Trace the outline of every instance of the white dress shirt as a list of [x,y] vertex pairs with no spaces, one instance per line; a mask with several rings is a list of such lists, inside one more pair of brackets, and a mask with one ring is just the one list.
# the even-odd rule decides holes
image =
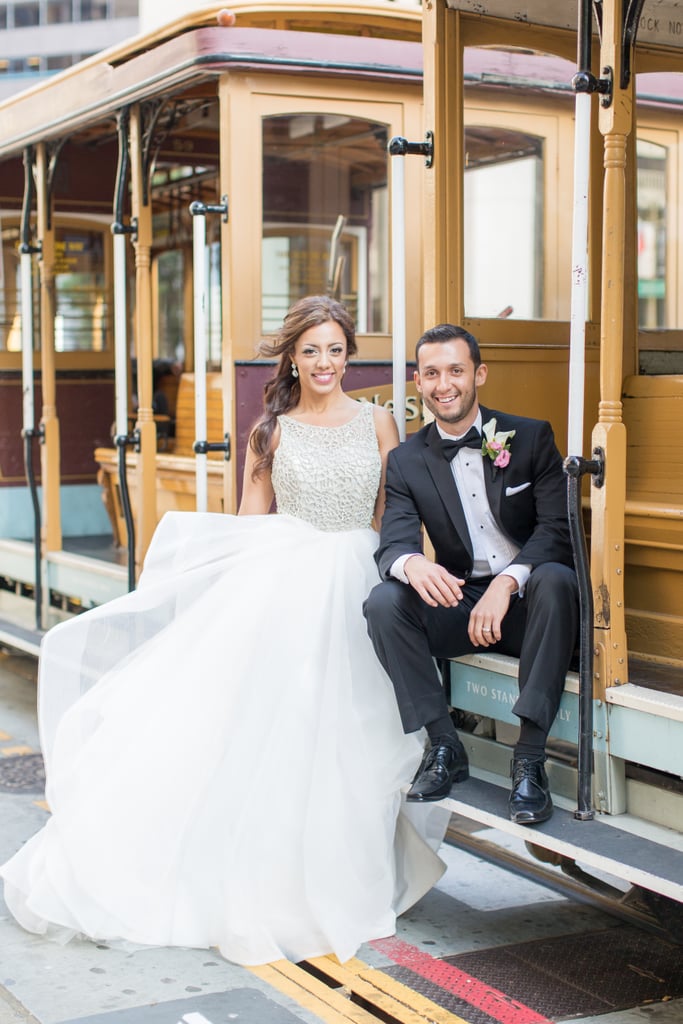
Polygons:
[[[483,457],[475,448],[462,447],[451,461],[451,469],[463,509],[473,549],[473,562],[472,579],[504,573],[515,579],[518,585],[518,592],[522,595],[531,570],[530,565],[510,564],[521,548],[502,532],[492,514],[485,485]],[[413,553],[398,557],[391,567],[390,574],[401,582],[409,583],[405,570],[405,564]],[[436,429],[443,440],[453,440],[465,436],[448,434],[437,425]],[[481,433],[482,417],[479,411],[473,426]]]

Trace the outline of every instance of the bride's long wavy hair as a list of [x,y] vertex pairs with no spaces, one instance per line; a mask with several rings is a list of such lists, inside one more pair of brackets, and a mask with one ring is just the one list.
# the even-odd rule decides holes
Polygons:
[[288,412],[298,404],[301,391],[299,379],[292,376],[292,365],[295,346],[301,335],[309,329],[329,321],[335,321],[341,328],[346,338],[348,358],[356,354],[355,325],[353,319],[342,304],[329,296],[307,296],[297,301],[291,306],[273,343],[263,342],[259,348],[259,354],[268,357],[281,357],[275,376],[264,385],[264,412],[256,424],[250,437],[250,446],[257,457],[252,475],[255,479],[271,467],[273,459],[273,438],[278,416]]

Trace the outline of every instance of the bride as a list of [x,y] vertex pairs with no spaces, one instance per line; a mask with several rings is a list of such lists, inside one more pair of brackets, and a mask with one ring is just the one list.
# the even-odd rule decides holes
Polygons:
[[[365,941],[394,933],[396,916],[422,896],[445,870],[434,850],[444,833],[443,811],[403,803],[400,791],[417,770],[423,749],[417,734],[404,736],[390,681],[375,658],[361,614],[362,601],[378,578],[373,556],[383,504],[382,478],[388,451],[397,444],[396,426],[388,411],[350,399],[341,388],[347,359],[356,353],[354,324],[344,307],[328,297],[308,297],[294,303],[269,354],[281,357],[276,374],[265,388],[265,412],[251,434],[239,516],[168,512],[154,535],[137,591],[52,629],[42,644],[39,675],[39,719],[51,818],[1,869],[8,908],[25,929],[62,940],[72,935],[166,946],[216,947],[230,961],[251,965],[286,958],[296,961],[332,952],[343,962]],[[275,498],[278,515],[267,515]]]

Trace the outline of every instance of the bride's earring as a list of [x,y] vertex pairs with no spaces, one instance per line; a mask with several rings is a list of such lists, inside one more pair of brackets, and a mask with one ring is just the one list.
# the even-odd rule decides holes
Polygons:
[[292,362],[291,367],[291,371],[292,377],[297,378],[299,377],[298,370],[296,364]]

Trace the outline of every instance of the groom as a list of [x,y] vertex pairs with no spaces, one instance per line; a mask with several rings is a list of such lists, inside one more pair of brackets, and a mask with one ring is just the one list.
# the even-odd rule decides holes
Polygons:
[[[431,801],[447,796],[453,783],[469,777],[467,757],[450,718],[447,697],[433,661],[486,649],[519,657],[519,696],[512,711],[520,718],[520,736],[513,753],[510,816],[516,823],[533,824],[550,818],[552,806],[544,764],[546,739],[558,708],[578,629],[578,593],[567,523],[566,488],[561,459],[549,423],[480,408],[477,391],[488,375],[475,338],[462,328],[444,323],[427,331],[416,344],[416,387],[435,420],[390,453],[386,481],[386,505],[376,559],[384,581],[372,590],[364,606],[369,633],[379,658],[393,682],[405,732],[426,728],[431,745],[407,795],[409,801]],[[436,551],[434,563],[422,555],[422,526]]]

